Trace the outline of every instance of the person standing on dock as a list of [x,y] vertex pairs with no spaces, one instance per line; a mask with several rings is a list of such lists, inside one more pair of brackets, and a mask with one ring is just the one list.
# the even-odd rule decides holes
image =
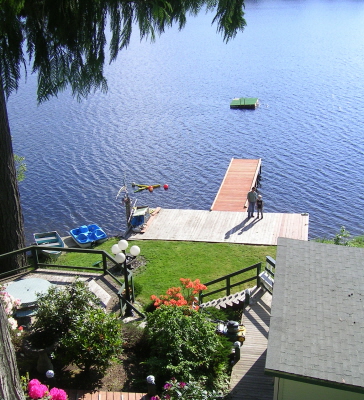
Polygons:
[[255,186],[254,188],[253,186],[250,192],[248,192],[247,198],[249,203],[248,208],[248,218],[253,217],[254,217],[254,212],[255,206],[257,199],[257,195]]
[[259,214],[261,215],[261,219],[263,219],[263,209],[264,203],[262,199],[262,195],[258,195],[257,202],[256,200],[257,214],[257,218],[259,218]]

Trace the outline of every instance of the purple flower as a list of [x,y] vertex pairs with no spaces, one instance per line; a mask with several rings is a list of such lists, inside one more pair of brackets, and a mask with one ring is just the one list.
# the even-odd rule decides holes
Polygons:
[[179,385],[180,388],[184,388],[187,384],[184,382],[180,382]]
[[51,395],[51,399],[54,400],[67,400],[67,395],[65,391],[61,389],[56,388],[52,388],[49,393]]

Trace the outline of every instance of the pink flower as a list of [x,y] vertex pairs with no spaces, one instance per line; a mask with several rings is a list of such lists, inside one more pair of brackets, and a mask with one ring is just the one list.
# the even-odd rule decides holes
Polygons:
[[36,385],[40,385],[41,383],[40,381],[36,379],[33,379],[28,382],[28,387],[27,385],[28,391],[32,386]]
[[180,388],[184,388],[187,384],[184,382],[180,382],[179,385]]
[[8,322],[12,329],[15,330],[17,328],[18,324],[16,320],[14,318],[10,317],[9,319],[8,317]]
[[40,399],[45,396],[48,392],[48,389],[46,385],[40,384],[34,384],[28,389],[28,393],[31,399]]
[[54,400],[67,400],[67,395],[65,391],[61,389],[56,388],[52,388],[49,393],[51,395],[51,399]]
[[172,386],[172,384],[168,383],[166,383],[163,388],[165,390],[169,390]]

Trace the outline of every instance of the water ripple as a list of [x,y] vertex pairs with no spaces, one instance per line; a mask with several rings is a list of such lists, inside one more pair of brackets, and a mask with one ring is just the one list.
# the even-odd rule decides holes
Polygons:
[[[170,208],[210,209],[231,158],[263,158],[262,192],[264,196],[267,212],[310,212],[310,237],[333,236],[344,224],[352,234],[362,234],[364,228],[362,214],[364,199],[362,195],[364,142],[362,136],[364,123],[363,72],[364,25],[362,19],[364,3],[345,1],[336,4],[325,0],[287,3],[281,0],[267,2],[246,1],[247,29],[226,46],[210,24],[211,14],[189,19],[185,30],[170,29],[153,44],[132,39],[132,44],[116,62],[105,67],[109,83],[109,93],[96,93],[80,103],[72,99],[68,91],[37,107],[35,102],[36,78],[31,76],[10,99],[8,105],[10,122],[16,153],[26,157],[28,169],[26,180],[20,184],[27,240],[31,241],[32,232],[58,229],[61,234],[80,224],[97,222],[110,234],[118,234],[125,229],[124,208],[115,196],[125,177],[128,182],[169,184],[169,191],[142,192],[134,196],[140,204]],[[237,96],[259,97],[260,105],[256,110],[229,110],[230,99]]]

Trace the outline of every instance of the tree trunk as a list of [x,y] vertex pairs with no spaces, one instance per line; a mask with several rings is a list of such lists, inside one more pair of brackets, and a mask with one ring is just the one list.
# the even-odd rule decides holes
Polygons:
[[[7,112],[6,102],[3,89],[0,83],[0,182],[1,186],[0,195],[0,254],[7,253],[25,247],[25,241],[23,223],[23,218],[21,210],[20,197],[16,172],[13,149]],[[25,266],[25,255],[19,256],[13,256],[0,261],[0,273]]]
[[14,348],[12,344],[9,332],[9,326],[3,305],[0,301],[0,398],[4,400],[25,400],[25,396],[21,386],[19,374],[17,366]]

